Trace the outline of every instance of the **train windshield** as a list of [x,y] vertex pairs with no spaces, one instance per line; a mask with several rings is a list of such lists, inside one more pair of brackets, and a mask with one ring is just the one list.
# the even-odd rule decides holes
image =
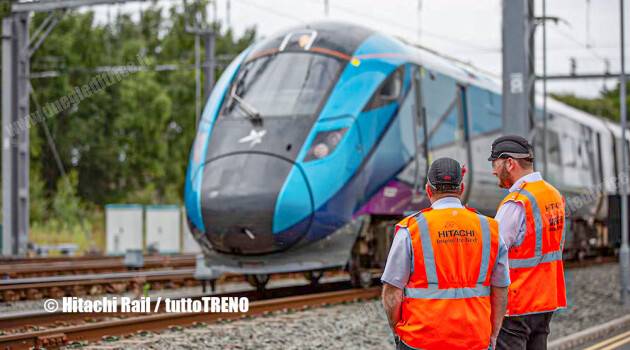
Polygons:
[[328,91],[337,78],[342,63],[337,59],[324,55],[300,52],[284,52],[278,54],[259,57],[245,64],[240,70],[233,84],[226,95],[226,102],[222,109],[221,115],[228,117],[250,117],[254,118],[310,116],[316,113]]

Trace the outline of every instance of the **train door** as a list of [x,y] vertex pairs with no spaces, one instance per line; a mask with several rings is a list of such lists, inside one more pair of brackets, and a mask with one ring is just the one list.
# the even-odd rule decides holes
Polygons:
[[423,141],[424,140],[425,157],[430,165],[432,160],[442,157],[451,157],[467,168],[467,174],[464,178],[466,190],[462,199],[467,204],[471,193],[473,177],[473,160],[471,148],[471,121],[467,101],[467,95],[468,87],[447,76],[428,70],[422,69],[421,86],[424,116]]
[[602,138],[600,132],[593,130],[593,134],[595,137],[594,151],[595,159],[593,162],[594,168],[597,170],[594,170],[594,183],[599,184],[595,187],[599,188],[598,193],[599,197],[595,214],[596,218],[605,218],[607,207],[605,206],[606,202],[607,191],[605,183],[604,167],[604,163],[602,150],[603,146]]
[[[395,223],[404,215],[424,208],[429,205],[425,195],[424,186],[426,182],[427,167],[426,156],[427,152],[425,132],[425,115],[422,102],[423,98],[421,79],[421,67],[414,65],[408,64],[396,70],[403,72],[400,95],[396,101],[400,102],[390,126],[383,135],[380,145],[370,161],[377,165],[381,172],[393,170],[398,172],[393,180],[389,177],[381,177],[379,181],[373,181],[380,186],[376,195],[372,196],[367,209],[371,215],[370,228],[361,237],[370,242],[371,247],[369,260],[373,267],[384,267],[394,234]],[[377,175],[375,171],[372,175],[373,179]]]
[[399,112],[399,117],[395,129],[397,129],[397,141],[402,145],[402,149],[395,151],[404,153],[405,157],[406,165],[402,171],[397,175],[397,179],[411,187],[412,196],[410,206],[405,210],[414,210],[421,209],[421,204],[424,192],[424,186],[428,169],[427,159],[428,151],[426,140],[426,112],[423,105],[422,72],[422,68],[414,65],[408,65],[406,71],[406,80],[409,84],[409,89],[406,93],[402,101]]
[[414,67],[412,75],[412,88],[411,95],[414,107],[413,110],[413,121],[411,127],[413,131],[415,155],[414,158],[415,168],[414,182],[413,201],[418,201],[420,193],[426,183],[429,165],[427,160],[429,149],[428,149],[426,121],[426,110],[423,103],[422,82],[422,67]]
[[422,99],[426,122],[426,142],[428,149],[427,155],[429,164],[432,160],[442,157],[448,157],[453,158],[463,164],[468,165],[467,143],[465,129],[466,122],[465,113],[466,108],[464,102],[465,88],[452,78],[442,74],[423,69],[421,89],[422,89]]
[[459,128],[461,136],[460,141],[460,149],[463,149],[465,156],[465,160],[462,161],[466,166],[466,171],[467,175],[464,177],[465,185],[465,191],[462,200],[466,204],[470,198],[473,180],[474,169],[471,138],[472,134],[471,129],[471,117],[467,107],[467,87],[463,85],[458,85],[458,112]]

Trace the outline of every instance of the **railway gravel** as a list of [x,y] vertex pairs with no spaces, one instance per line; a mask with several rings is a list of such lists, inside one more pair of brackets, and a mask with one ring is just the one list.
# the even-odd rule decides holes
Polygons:
[[568,269],[565,274],[567,288],[568,308],[555,314],[551,324],[551,339],[556,339],[628,314],[630,309],[621,307],[620,297],[619,268],[617,263],[592,266],[578,269]]
[[[266,316],[223,323],[184,328],[177,327],[158,333],[148,333],[135,335],[114,341],[91,344],[85,348],[92,349],[278,349],[382,349],[393,348],[393,342],[379,301],[355,303],[291,312],[274,313]],[[618,278],[619,269],[617,264],[606,264],[576,269],[568,270],[566,275],[570,308],[557,313],[552,324],[552,333],[550,339],[555,339],[627,314],[629,310],[619,307]]]

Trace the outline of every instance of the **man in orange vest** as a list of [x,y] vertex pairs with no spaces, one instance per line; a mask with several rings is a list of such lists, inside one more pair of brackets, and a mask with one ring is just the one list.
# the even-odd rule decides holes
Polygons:
[[493,143],[489,161],[492,161],[493,173],[499,180],[499,187],[510,190],[499,206],[495,219],[499,222],[501,235],[509,250],[509,260],[511,284],[509,288],[507,313],[500,332],[497,345],[497,349],[546,349],[550,321],[554,311],[566,307],[566,296],[562,257],[565,223],[565,206],[564,199],[558,190],[543,180],[539,172],[534,172],[533,165],[534,156],[532,147],[525,138],[513,135],[497,138]]
[[463,174],[458,162],[449,158],[440,158],[433,162],[429,171],[426,191],[432,207],[403,219],[398,225],[381,280],[383,284],[382,302],[397,343],[397,349],[445,349],[480,350],[494,347],[506,309],[509,274],[507,263],[507,249],[500,237],[496,221],[461,205],[460,199],[464,189],[462,182]]

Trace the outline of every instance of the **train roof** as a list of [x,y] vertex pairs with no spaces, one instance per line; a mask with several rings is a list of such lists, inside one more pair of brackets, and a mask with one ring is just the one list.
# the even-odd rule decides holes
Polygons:
[[[285,50],[289,50],[297,48],[301,50],[304,48],[309,49],[313,47],[337,52],[350,57],[360,45],[369,37],[375,33],[372,29],[359,25],[336,21],[317,21],[312,23],[302,24],[279,31],[263,39],[255,44],[248,57],[256,57],[262,55]],[[300,42],[303,36],[311,42]]]
[[[474,85],[499,95],[502,95],[502,82],[501,77],[467,63],[425,47],[413,44],[401,38],[391,36],[360,25],[334,21],[322,21],[304,24],[274,34],[258,43],[250,53],[250,57],[256,54],[274,47],[278,47],[289,33],[307,30],[314,30],[318,32],[317,45],[332,49],[351,55],[362,42],[372,35],[382,35],[393,41],[401,42],[407,49],[408,60],[431,70],[449,76],[463,84]],[[567,105],[561,102],[548,97],[547,106],[550,113],[556,113],[603,132],[610,129],[618,138],[621,134],[621,129],[618,124],[590,114]],[[542,95],[536,94],[536,108],[542,108]]]
[[[553,114],[560,114],[581,124],[586,125],[601,132],[605,132],[609,130],[605,120],[601,117],[595,116],[575,108],[547,96],[547,106],[549,111]],[[539,104],[542,106],[542,95],[538,95]]]
[[[415,62],[427,68],[450,76],[462,83],[475,85],[500,95],[502,94],[502,82],[500,78],[493,74],[482,70],[469,63],[463,62],[451,57],[446,56],[427,48],[410,44],[400,39],[408,46],[413,56]],[[590,114],[549,97],[547,97],[547,108],[550,113],[560,114],[581,124],[586,125],[601,132],[612,131],[616,137],[621,137],[621,127],[616,123],[595,115]],[[543,98],[542,94],[536,94],[536,108],[542,108],[542,102]]]
[[462,83],[475,85],[498,94],[502,94],[501,87],[501,83],[499,78],[472,65],[444,55],[430,49],[424,47],[411,44],[402,40],[408,47],[413,61],[430,70],[434,70],[443,74],[448,75]]
[[604,122],[609,129],[615,136],[616,138],[620,138],[621,136],[621,130],[622,130],[619,124],[616,123],[608,120],[605,120]]

